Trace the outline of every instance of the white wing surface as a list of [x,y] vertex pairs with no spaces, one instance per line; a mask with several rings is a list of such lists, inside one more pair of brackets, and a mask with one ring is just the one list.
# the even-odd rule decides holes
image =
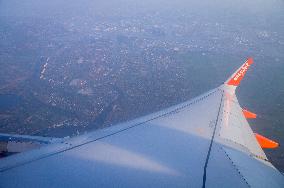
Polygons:
[[[30,151],[14,155],[0,160],[0,187],[118,187],[257,187],[284,187],[284,179],[282,175],[267,159],[248,123],[239,104],[235,93],[235,89],[244,75],[246,70],[251,64],[249,59],[229,80],[219,87],[189,101],[141,118],[104,129],[99,130],[77,137]],[[231,79],[235,79],[232,83]]]

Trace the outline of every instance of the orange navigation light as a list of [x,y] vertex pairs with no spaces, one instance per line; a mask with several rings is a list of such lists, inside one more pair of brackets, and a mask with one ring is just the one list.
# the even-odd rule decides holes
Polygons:
[[242,111],[244,115],[247,119],[255,119],[257,116],[255,113],[251,112],[246,109],[243,109]]
[[255,133],[255,136],[258,142],[262,149],[263,148],[268,148],[273,149],[271,148],[276,148],[280,145],[278,143],[263,136],[259,134]]

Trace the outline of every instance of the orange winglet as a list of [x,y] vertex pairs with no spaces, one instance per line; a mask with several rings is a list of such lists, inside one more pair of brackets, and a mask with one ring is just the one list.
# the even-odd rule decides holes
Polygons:
[[247,60],[237,71],[231,78],[227,83],[229,85],[238,86],[243,78],[250,65],[253,63],[253,59],[252,58],[248,58]]
[[255,113],[251,112],[246,109],[243,109],[242,111],[244,115],[247,119],[255,119],[257,116]]
[[268,148],[273,149],[271,148],[276,148],[280,145],[278,143],[263,136],[259,134],[255,133],[255,136],[258,142],[262,149],[263,148]]

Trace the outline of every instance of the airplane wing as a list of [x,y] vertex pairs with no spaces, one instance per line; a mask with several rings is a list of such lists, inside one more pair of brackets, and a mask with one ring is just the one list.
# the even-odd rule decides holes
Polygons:
[[131,121],[76,137],[36,149],[0,159],[0,187],[124,187],[263,187],[284,187],[284,177],[268,160],[262,148],[272,148],[277,147],[277,143],[253,132],[245,118],[255,118],[255,114],[241,108],[235,94],[235,90],[248,68],[254,61],[250,58],[221,86],[191,100],[156,113]]

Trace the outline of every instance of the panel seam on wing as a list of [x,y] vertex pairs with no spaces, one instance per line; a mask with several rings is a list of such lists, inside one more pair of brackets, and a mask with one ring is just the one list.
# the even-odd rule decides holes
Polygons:
[[248,186],[248,187],[252,187],[251,186],[246,179],[241,173],[240,171],[234,163],[233,161],[227,153],[223,148],[224,147],[220,147],[224,152],[227,157],[231,162],[233,166],[244,181]]
[[212,136],[209,147],[205,163],[203,171],[203,179],[202,183],[203,181],[202,187],[205,188],[206,182],[207,171],[207,167],[209,160],[211,152],[212,147],[214,140],[216,132],[217,126],[219,121],[223,119],[219,119],[222,106],[223,106],[223,102],[224,92],[222,89],[222,94],[220,103],[218,111],[217,116],[215,123],[214,129],[212,135]]
[[255,157],[264,161],[269,162],[269,160],[264,157],[257,155],[253,153],[249,150],[249,148],[242,144],[234,141],[227,138],[224,138],[220,136],[220,132],[219,134],[219,138],[223,139],[224,140],[232,143],[236,145],[238,145],[248,152],[249,155],[253,157]]

